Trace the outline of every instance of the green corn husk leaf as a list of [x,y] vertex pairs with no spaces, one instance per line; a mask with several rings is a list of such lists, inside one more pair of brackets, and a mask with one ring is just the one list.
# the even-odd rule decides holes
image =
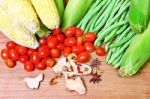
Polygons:
[[137,73],[139,70],[150,57],[150,21],[148,27],[142,34],[136,34],[136,35],[133,40],[129,47],[126,51],[121,64],[120,70],[120,74],[122,77],[125,76],[131,76]]
[[47,37],[48,35],[48,30],[49,32],[48,28],[41,23],[40,26],[40,28],[38,32],[36,32],[36,35],[41,38],[43,37]]
[[134,32],[138,33],[142,33],[146,28],[149,21],[150,13],[150,0],[132,0],[132,1],[129,11],[129,22],[131,26],[131,28],[132,28]]

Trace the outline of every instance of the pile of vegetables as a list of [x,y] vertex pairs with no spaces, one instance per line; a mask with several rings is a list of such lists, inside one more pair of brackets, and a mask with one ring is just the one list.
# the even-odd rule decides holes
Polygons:
[[[93,32],[95,33],[97,37],[94,43],[95,47],[100,46],[104,44],[105,45],[105,49],[107,53],[106,62],[109,64],[113,64],[111,65],[115,68],[119,68],[120,66],[120,75],[123,76],[131,76],[135,74],[149,58],[150,56],[148,53],[149,48],[147,44],[144,40],[146,38],[145,35],[148,36],[147,39],[149,38],[148,33],[144,33],[149,31],[147,25],[149,22],[150,12],[149,7],[150,9],[150,0],[138,1],[140,0],[95,0],[97,1],[93,1],[91,5],[89,7],[87,12],[86,8],[87,10],[86,6],[84,10],[87,13],[83,16],[82,14],[78,14],[78,19],[73,18],[77,15],[73,12],[80,11],[76,10],[74,11],[74,6],[72,2],[72,9],[70,9],[66,7],[67,12],[64,12],[65,15],[63,21],[65,22],[62,26],[63,30],[66,26],[76,26],[82,29],[86,35],[87,30],[88,31]],[[140,52],[145,52],[145,56],[141,56]],[[72,23],[70,21],[74,19],[76,19]],[[72,15],[70,17],[69,14],[71,11]],[[82,17],[84,17],[80,20],[80,22],[77,21]],[[136,33],[142,33],[140,36]],[[68,20],[66,15],[68,15],[69,19]],[[85,5],[83,3],[82,7]],[[75,1],[74,1],[75,4],[77,2]],[[73,2],[73,0],[69,0],[71,1]],[[88,0],[86,1],[90,1],[92,0]],[[140,47],[145,46],[142,48]]]
[[[104,56],[107,51],[106,62],[111,65],[115,68],[120,68],[119,72],[121,76],[131,76],[137,73],[139,70],[150,57],[150,48],[148,45],[150,42],[149,38],[150,38],[150,0],[142,0],[144,1],[136,0],[69,0],[65,7],[63,0],[44,0],[46,1],[38,0],[6,0],[0,3],[0,31],[4,33],[6,36],[12,40],[11,44],[23,47],[25,47],[28,53],[28,49],[34,49],[35,52],[42,52],[38,50],[45,45],[44,49],[47,48],[48,52],[45,52],[46,57],[41,57],[44,58],[50,57],[53,58],[57,58],[61,56],[61,51],[63,52],[65,57],[72,53],[76,53],[77,57],[76,61],[82,63],[87,62],[90,58],[89,51],[90,53],[95,50],[97,55]],[[4,60],[7,50],[12,50],[12,48],[7,47],[7,49],[2,50],[1,54]],[[17,58],[11,62],[19,60]],[[37,62],[33,62],[35,66]],[[22,5],[21,8],[17,5]],[[100,46],[105,46],[105,49]],[[39,59],[41,63],[42,59]],[[13,46],[13,51],[15,49]],[[3,56],[3,51],[5,53]]]

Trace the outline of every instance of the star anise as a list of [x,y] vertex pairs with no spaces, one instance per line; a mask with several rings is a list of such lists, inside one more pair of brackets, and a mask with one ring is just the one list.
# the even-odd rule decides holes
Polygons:
[[94,59],[90,62],[90,65],[92,69],[92,74],[91,72],[92,78],[91,77],[90,82],[96,83],[100,83],[98,82],[101,81],[101,77],[100,79],[102,72],[103,74],[103,71],[100,67],[101,63],[102,62],[98,60],[98,58]]
[[101,61],[97,60],[99,59],[97,58],[95,59],[94,59],[90,62],[90,66],[93,67],[99,67],[97,66],[101,65]]
[[101,80],[101,75],[98,75],[94,74],[93,76],[92,74],[92,78],[89,82],[91,83],[92,81],[95,85],[95,83],[99,83],[102,79]]

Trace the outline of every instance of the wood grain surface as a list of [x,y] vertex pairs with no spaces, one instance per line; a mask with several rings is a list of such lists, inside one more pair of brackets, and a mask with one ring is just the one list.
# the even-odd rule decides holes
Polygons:
[[[82,77],[85,81],[85,83],[87,87],[87,94],[83,96],[78,95],[77,93],[73,93],[66,91],[66,90],[64,86],[64,79],[59,79],[58,84],[50,87],[49,83],[50,79],[54,76],[54,74],[51,69],[47,69],[44,71],[39,71],[35,70],[34,72],[28,73],[24,71],[23,66],[23,65],[19,63],[12,69],[7,68],[5,65],[4,61],[0,58],[0,99],[150,99],[150,62],[148,62],[140,72],[135,76],[131,78],[120,78],[118,75],[118,71],[113,69],[112,67],[103,63],[101,67],[104,71],[102,75],[102,80],[99,84],[95,84],[89,83],[90,76]],[[40,73],[46,74],[43,82],[41,82],[41,86],[40,86],[39,90],[34,90],[28,89],[23,81],[24,77],[31,77],[36,76]],[[8,40],[4,35],[0,34],[0,50],[5,47],[5,45]],[[105,58],[101,58],[102,61]]]

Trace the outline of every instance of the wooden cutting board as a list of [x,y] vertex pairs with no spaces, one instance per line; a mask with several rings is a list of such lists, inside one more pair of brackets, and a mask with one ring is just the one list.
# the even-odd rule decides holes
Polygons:
[[[91,77],[90,76],[82,77],[85,81],[85,83],[87,87],[87,94],[83,96],[80,96],[76,93],[69,92],[65,90],[64,83],[64,79],[59,79],[58,84],[50,87],[49,82],[50,80],[54,75],[51,69],[47,69],[44,71],[39,71],[35,70],[34,72],[28,73],[24,71],[23,66],[23,65],[19,63],[12,69],[7,68],[5,65],[4,61],[0,58],[0,99],[150,99],[150,62],[148,62],[140,72],[135,76],[131,78],[120,78],[118,75],[118,71],[114,69],[110,66],[104,63],[103,62],[101,68],[105,71],[102,75],[102,80],[101,82],[97,84],[89,83],[89,81]],[[36,76],[40,73],[46,74],[44,80],[41,84],[39,90],[34,90],[28,89],[23,81],[24,77],[31,77]],[[4,35],[0,34],[0,50],[5,47],[5,45],[8,40]],[[104,57],[100,57],[101,60],[104,60]],[[94,54],[93,57],[95,56]]]

